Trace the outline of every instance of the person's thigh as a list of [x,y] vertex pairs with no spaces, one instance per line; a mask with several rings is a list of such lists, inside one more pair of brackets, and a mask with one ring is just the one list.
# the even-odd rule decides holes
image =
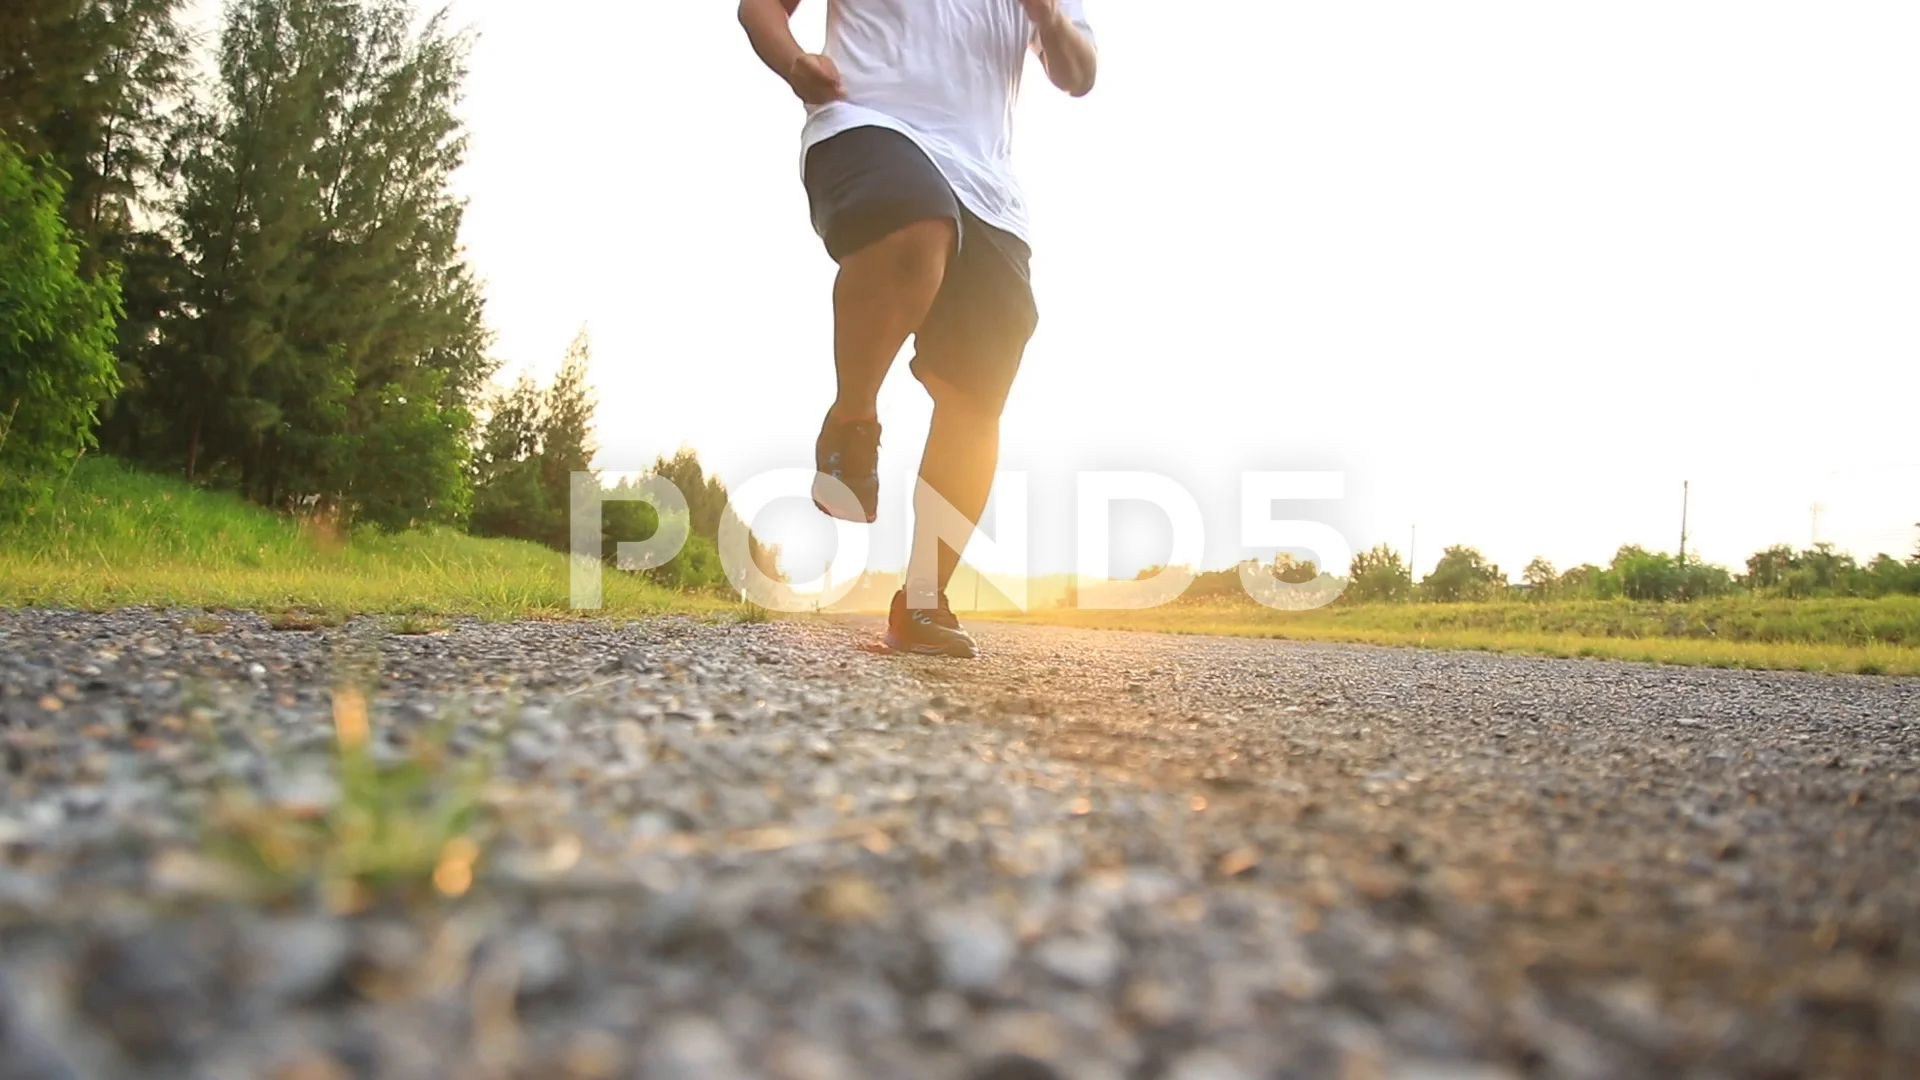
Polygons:
[[988,225],[962,208],[961,244],[949,267],[940,292],[917,333],[911,370],[922,383],[949,396],[956,391],[967,396],[972,406],[998,415],[1024,359],[1026,347],[1037,327],[1038,313],[1030,279],[1030,251],[1019,238]]
[[926,221],[950,221],[957,234],[963,212],[947,181],[924,152],[907,137],[891,129],[867,126],[839,133],[809,148],[803,174],[813,226],[836,263]]

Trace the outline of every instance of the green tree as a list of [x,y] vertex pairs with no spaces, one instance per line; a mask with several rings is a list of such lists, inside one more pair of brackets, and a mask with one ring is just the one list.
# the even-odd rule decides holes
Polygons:
[[1522,571],[1522,581],[1529,587],[1529,596],[1539,599],[1546,599],[1555,593],[1560,576],[1551,562],[1543,556],[1535,556]]
[[639,482],[630,478],[623,478],[612,487],[602,505],[602,555],[606,562],[619,568],[617,547],[618,543],[643,541],[652,537],[659,526],[658,513],[651,504],[629,498],[623,498],[622,494],[637,487]]
[[1789,545],[1775,545],[1747,557],[1745,581],[1749,588],[1757,590],[1769,590],[1784,586],[1787,577],[1794,568],[1797,559]]
[[1274,579],[1290,584],[1304,584],[1312,581],[1319,576],[1318,566],[1314,560],[1301,558],[1289,552],[1282,551],[1277,554],[1270,565],[1269,572]]
[[657,459],[650,472],[671,482],[678,488],[688,505],[691,535],[717,540],[723,516],[727,513],[729,498],[726,488],[717,477],[708,476],[694,451],[683,447],[671,458],[663,457]]
[[[190,90],[190,40],[177,16],[185,0],[11,0],[0,8],[0,130],[20,142],[30,155],[44,155],[66,178],[63,210],[79,247],[82,271],[92,277],[118,266],[123,309],[116,349],[124,392],[137,396],[146,385],[149,356],[163,338],[164,319],[178,315],[182,267],[162,215],[173,177],[173,153],[179,108]],[[116,399],[102,406],[99,442],[112,452],[126,454],[139,451],[137,414],[127,403]]]
[[570,542],[567,517],[571,503],[572,475],[576,472],[593,472],[595,399],[586,378],[592,354],[589,338],[583,329],[571,342],[556,376],[547,391],[540,410],[538,465],[545,504],[554,510],[552,532],[535,539],[564,551]]
[[[1198,604],[1224,602],[1231,603],[1251,602],[1242,580],[1242,570],[1255,573],[1270,572],[1270,568],[1257,559],[1248,559],[1222,570],[1197,572],[1188,588],[1176,602]],[[1136,580],[1146,580],[1156,576],[1166,568],[1161,566],[1143,568],[1136,576]]]
[[[317,496],[348,515],[374,507],[383,521],[447,519],[468,501],[462,461],[478,396],[492,370],[479,293],[458,246],[463,207],[450,182],[465,153],[465,138],[456,115],[467,44],[437,16],[420,21],[402,0],[239,0],[229,7],[220,42],[217,91],[186,114],[176,223],[184,263],[191,271],[164,341],[146,352],[138,399],[128,406],[142,424],[130,439],[148,460],[178,464],[188,475],[226,482],[268,505]],[[388,456],[403,449],[435,464],[421,476],[400,476]]]
[[1790,575],[1787,584],[1791,596],[1812,596],[1852,592],[1853,579],[1858,571],[1857,563],[1850,554],[1838,551],[1829,543],[1822,542],[1800,552],[1795,559],[1794,573]]
[[62,180],[50,170],[31,167],[18,148],[0,139],[0,517],[16,517],[37,493],[44,491],[49,474],[93,443],[92,428],[99,404],[119,389],[112,349],[119,307],[117,278],[110,267],[93,277],[82,272],[80,246],[62,216]]
[[1585,563],[1568,569],[1560,574],[1554,585],[1554,592],[1561,597],[1598,598],[1602,596],[1602,580],[1605,576],[1605,570],[1591,563]]
[[388,385],[379,397],[380,414],[371,422],[354,458],[355,473],[347,500],[357,508],[357,519],[390,532],[425,524],[461,525],[471,510],[472,493],[468,481],[472,421],[466,410],[439,408],[430,396],[417,396],[398,385]]
[[[680,490],[688,505],[690,535],[688,551],[709,546],[714,550],[713,571],[718,576],[714,582],[715,587],[725,584],[724,572],[717,555],[720,532],[725,521],[735,518],[727,489],[718,477],[707,474],[694,451],[683,447],[672,458],[659,457],[650,472],[668,480]],[[783,580],[778,566],[777,549],[764,543],[749,530],[748,543],[750,558],[771,580]]]
[[[571,485],[574,472],[594,473],[596,403],[588,379],[592,348],[584,331],[574,339],[552,383],[543,389],[526,375],[492,398],[468,467],[475,500],[468,528],[477,535],[510,537],[533,541],[563,551],[571,547]],[[695,452],[684,448],[673,456],[658,458],[649,472],[674,482],[688,502],[689,536],[680,554],[664,565],[639,571],[650,579],[671,588],[716,590],[729,586],[719,555],[718,539],[722,523],[731,512],[724,483],[706,473]],[[658,512],[647,503],[619,496],[636,482],[623,478],[603,497],[601,509],[602,558],[618,570],[617,544],[647,540],[659,526]],[[776,550],[750,537],[751,555],[767,576],[779,579]]]
[[544,421],[545,396],[531,378],[523,375],[509,388],[494,397],[472,459],[471,472],[474,500],[470,528],[475,535],[526,539],[544,543],[559,532],[563,508],[550,505],[542,479],[539,459]]
[[1880,553],[1864,569],[1862,574],[1865,592],[1873,596],[1883,596],[1904,593],[1920,593],[1920,557],[1904,563],[1888,554]]
[[1403,602],[1412,594],[1411,572],[1395,550],[1383,543],[1355,555],[1350,563],[1349,584],[1343,597],[1354,603],[1383,602]]
[[1454,545],[1446,548],[1432,573],[1421,584],[1421,590],[1427,599],[1437,602],[1483,601],[1496,597],[1505,588],[1505,578],[1498,566],[1488,562],[1480,552],[1468,546]]
[[1651,601],[1664,601],[1678,598],[1682,572],[1673,557],[1664,553],[1649,552],[1637,545],[1628,544],[1618,549],[1609,568],[1618,578],[1622,593],[1629,599]]
[[1726,567],[1698,562],[1690,562],[1682,569],[1678,599],[1688,601],[1731,593],[1735,587],[1733,577]]
[[69,178],[63,204],[90,272],[117,258],[119,244],[135,232],[133,214],[164,186],[167,154],[174,130],[173,112],[188,87],[190,42],[177,16],[185,0],[10,0],[0,11],[0,127],[32,156],[46,155]]

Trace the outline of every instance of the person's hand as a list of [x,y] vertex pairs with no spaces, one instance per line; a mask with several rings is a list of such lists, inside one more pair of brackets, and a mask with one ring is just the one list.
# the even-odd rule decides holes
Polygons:
[[1059,9],[1058,0],[1020,0],[1022,8],[1036,27],[1045,27],[1057,16]]
[[797,56],[787,75],[787,80],[797,96],[808,105],[822,105],[844,98],[845,90],[843,79],[834,61],[825,54],[809,54]]

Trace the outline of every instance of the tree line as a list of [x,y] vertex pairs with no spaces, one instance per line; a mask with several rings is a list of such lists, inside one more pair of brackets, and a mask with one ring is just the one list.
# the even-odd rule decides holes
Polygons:
[[[1777,544],[1747,558],[1744,572],[1630,544],[1621,546],[1606,567],[1588,563],[1560,570],[1542,556],[1529,561],[1517,582],[1473,546],[1447,546],[1431,573],[1416,581],[1408,562],[1392,547],[1384,543],[1354,555],[1346,575],[1329,575],[1342,603],[1453,603],[1507,600],[1627,600],[1662,602],[1683,602],[1739,593],[1799,599],[1821,597],[1876,597],[1920,594],[1920,543],[1905,562],[1883,553],[1864,563],[1824,542],[1801,550]],[[1181,598],[1181,603],[1249,602],[1243,571],[1257,584],[1264,578],[1299,585],[1320,579],[1317,564],[1282,551],[1272,561],[1248,560],[1222,570],[1197,573]],[[1140,581],[1155,576],[1164,569],[1156,565],[1138,572]]]
[[[570,550],[571,477],[574,472],[591,472],[595,450],[593,419],[597,406],[587,379],[592,347],[584,332],[575,338],[551,383],[543,388],[525,374],[495,397],[476,444],[472,465],[476,497],[467,526],[476,535],[528,540],[560,550]],[[719,556],[718,538],[725,522],[734,518],[727,489],[717,477],[706,474],[694,451],[683,448],[671,457],[658,457],[648,472],[673,482],[687,503],[687,542],[678,556],[665,565],[642,571],[656,582],[676,588],[719,589],[729,582]],[[616,566],[617,543],[645,540],[660,526],[659,515],[650,504],[619,496],[638,485],[632,477],[613,483],[602,504],[601,555]],[[750,557],[763,573],[778,581],[777,549],[749,533]]]
[[1384,543],[1353,557],[1343,598],[1353,602],[1463,602],[1518,598],[1546,600],[1603,600],[1620,598],[1644,601],[1683,602],[1739,592],[1795,598],[1831,596],[1874,597],[1920,593],[1920,545],[1906,562],[1883,553],[1864,564],[1823,542],[1802,550],[1776,544],[1747,558],[1744,572],[1630,544],[1621,546],[1606,567],[1588,563],[1560,570],[1542,556],[1530,560],[1516,583],[1472,546],[1448,546],[1432,572],[1416,583],[1399,553]]
[[[591,461],[593,407],[585,391],[586,340],[577,341],[553,387],[522,382],[498,391],[481,289],[459,241],[465,206],[450,184],[466,156],[467,136],[458,114],[471,40],[439,14],[424,17],[406,0],[232,0],[212,40],[196,40],[181,20],[185,0],[11,0],[0,13],[0,517],[28,512],[79,453],[94,449],[272,505],[384,530],[435,524],[565,546],[566,475]],[[709,584],[718,574],[695,569],[717,535],[700,521],[680,569]],[[645,524],[646,506],[609,504],[609,529]],[[697,476],[698,460],[686,452],[656,465]]]

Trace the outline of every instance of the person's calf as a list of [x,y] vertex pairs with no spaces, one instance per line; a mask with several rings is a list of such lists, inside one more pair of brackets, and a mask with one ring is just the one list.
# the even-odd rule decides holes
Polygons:
[[961,557],[988,502],[998,462],[1000,411],[941,379],[930,377],[924,379],[936,403],[916,486],[914,536],[908,575],[909,603],[915,608],[936,606],[956,570]]

